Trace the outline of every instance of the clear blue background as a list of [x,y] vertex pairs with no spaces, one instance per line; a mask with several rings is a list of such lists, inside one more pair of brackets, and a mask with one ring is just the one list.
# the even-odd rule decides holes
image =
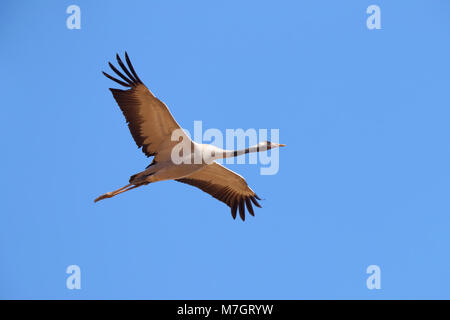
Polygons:
[[[1,106],[0,298],[46,298],[251,299],[357,298],[364,299],[423,298],[450,298],[450,201],[450,96],[450,1],[78,1],[4,1],[0,14]],[[195,188],[170,181],[144,187],[94,205],[93,198],[126,184],[130,175],[141,170],[150,162],[136,147],[108,88],[115,85],[100,74],[117,52],[128,51],[140,77],[169,107],[182,126],[192,131],[194,120],[202,120],[205,128],[280,128],[280,141],[289,146],[280,150],[280,172],[273,176],[260,176],[258,164],[228,166],[244,176],[257,193],[266,199],[260,209],[244,223],[231,218],[228,207]],[[82,290],[66,290],[66,266],[73,264],[81,266]],[[82,14],[81,30],[66,29],[66,7],[72,4],[80,5]],[[366,289],[366,267],[372,264],[381,266],[381,290]],[[380,5],[382,30],[368,30],[366,8],[372,4]]]

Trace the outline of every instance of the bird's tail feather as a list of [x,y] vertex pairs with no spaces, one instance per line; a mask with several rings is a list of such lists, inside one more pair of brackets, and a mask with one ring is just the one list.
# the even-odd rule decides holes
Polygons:
[[128,183],[136,185],[141,184],[147,184],[150,182],[146,181],[146,178],[154,174],[156,172],[152,172],[145,171],[138,173],[131,176]]

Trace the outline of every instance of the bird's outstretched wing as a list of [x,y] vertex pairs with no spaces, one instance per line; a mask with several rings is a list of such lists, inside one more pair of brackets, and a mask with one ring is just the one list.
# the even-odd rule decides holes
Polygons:
[[254,217],[254,213],[252,203],[258,207],[261,207],[257,200],[261,200],[247,184],[243,177],[215,162],[197,171],[190,175],[180,179],[176,179],[176,181],[188,184],[196,187],[228,205],[231,209],[232,218],[236,219],[237,210],[239,207],[239,213],[242,220],[245,221],[245,205],[249,213]]
[[105,76],[121,85],[131,89],[125,90],[110,88],[114,98],[125,116],[131,134],[137,145],[144,153],[147,157],[151,156],[155,156],[155,161],[158,161],[158,154],[163,150],[170,150],[179,141],[170,141],[173,131],[179,129],[184,139],[190,139],[185,135],[165,104],[154,96],[146,86],[142,82],[136,73],[126,52],[125,53],[125,58],[128,68],[128,70],[117,53],[116,57],[118,63],[125,75],[109,62],[109,67],[123,80],[120,80],[104,72]]

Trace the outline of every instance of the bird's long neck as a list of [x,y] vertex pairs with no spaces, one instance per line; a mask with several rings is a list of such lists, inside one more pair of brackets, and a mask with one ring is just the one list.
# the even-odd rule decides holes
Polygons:
[[248,148],[236,150],[224,150],[222,156],[223,154],[223,158],[228,158],[235,157],[249,153],[251,153],[263,151],[267,150],[267,147],[258,145],[255,145]]

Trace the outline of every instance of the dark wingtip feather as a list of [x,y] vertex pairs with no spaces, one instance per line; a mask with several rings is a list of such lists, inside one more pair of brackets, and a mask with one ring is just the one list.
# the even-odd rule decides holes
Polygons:
[[112,80],[121,85],[127,87],[131,87],[131,85],[115,78],[106,73],[107,72],[102,71],[103,75],[104,75],[111,80]]
[[231,208],[231,212],[233,219],[236,219],[237,213],[237,202],[235,201],[232,206]]
[[254,196],[252,197],[250,197],[250,199],[257,207],[261,208],[261,206],[255,198]]
[[140,84],[141,82],[142,84],[142,82],[138,76],[137,75],[132,65],[128,55],[126,51],[125,52],[125,58],[129,68],[131,72]]
[[239,214],[243,222],[244,220],[245,222],[245,211],[244,198],[241,198],[239,202]]
[[247,209],[249,213],[253,216],[255,216],[253,208],[251,204],[251,202],[248,196],[247,198],[246,196],[245,200]]
[[126,77],[116,68],[114,66],[111,62],[108,62],[109,65],[112,70],[121,78],[129,84],[131,85],[129,86],[133,86],[134,84],[131,80]]
[[128,70],[122,61],[119,55],[117,53],[116,55],[116,59],[119,65],[126,74],[132,81],[135,84],[139,83],[138,82]]

